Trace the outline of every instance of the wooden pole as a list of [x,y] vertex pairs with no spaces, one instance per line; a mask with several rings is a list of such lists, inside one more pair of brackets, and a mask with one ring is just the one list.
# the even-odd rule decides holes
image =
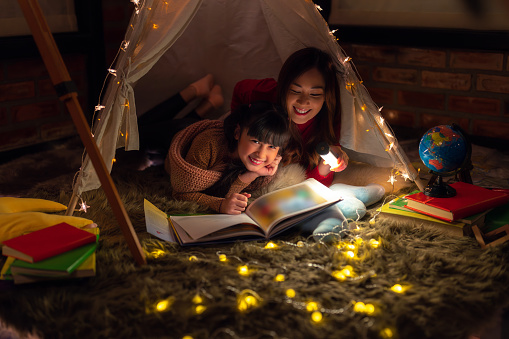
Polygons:
[[102,187],[114,213],[132,254],[137,264],[141,265],[146,264],[145,256],[133,227],[125,209],[121,201],[115,186],[94,139],[77,98],[77,94],[72,82],[69,74],[37,0],[18,0],[43,60],[59,97],[65,104],[70,113],[75,126],[96,171]]

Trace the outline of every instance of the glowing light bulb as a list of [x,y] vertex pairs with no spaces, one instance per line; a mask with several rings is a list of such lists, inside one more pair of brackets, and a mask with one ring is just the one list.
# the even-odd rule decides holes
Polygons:
[[371,247],[376,248],[378,248],[380,244],[380,242],[378,240],[374,239],[370,239],[369,243]]
[[354,306],[354,311],[358,313],[364,313],[366,308],[366,305],[362,302],[356,302]]
[[369,303],[365,305],[365,309],[364,312],[369,315],[371,315],[375,313],[375,306],[373,304],[369,304]]
[[195,308],[195,313],[199,315],[200,314],[201,314],[206,311],[206,306],[202,305],[197,305]]
[[281,274],[277,274],[274,280],[278,282],[281,282],[285,281],[285,275]]
[[193,255],[189,257],[188,260],[191,261],[198,261],[198,258],[195,256]]
[[352,251],[348,251],[344,254],[349,258],[353,258],[355,257],[355,253]]
[[197,294],[193,297],[192,302],[196,304],[201,304],[203,302],[203,298],[198,294]]
[[113,75],[116,76],[117,76],[117,71],[113,69],[108,69],[108,72]]
[[96,106],[95,107],[95,111],[98,111],[105,108],[105,106],[103,105],[98,105]]
[[308,312],[317,311],[318,309],[318,304],[315,302],[311,301],[306,304],[306,309]]
[[293,298],[297,295],[296,294],[295,290],[291,289],[287,289],[285,293],[288,298]]
[[297,247],[304,247],[304,242],[302,241],[298,241],[297,243]]
[[389,339],[394,337],[394,333],[392,329],[389,328],[385,328],[380,331],[380,337],[381,337],[385,339]]
[[370,219],[369,222],[370,225],[375,225],[376,221],[374,217]]
[[217,257],[219,257],[219,261],[224,262],[228,261],[227,260],[227,256],[225,254],[221,254]]
[[243,265],[238,267],[238,272],[240,275],[247,276],[249,274],[249,270],[247,266],[248,265]]
[[344,281],[346,280],[346,276],[345,275],[342,271],[336,271],[338,270],[334,271],[333,270],[332,275],[333,277],[340,281]]
[[270,242],[266,244],[265,248],[268,249],[274,249],[278,247],[277,244],[273,243],[274,242]]
[[323,320],[323,316],[321,312],[317,311],[313,311],[311,315],[311,318],[314,323],[318,323],[322,321]]
[[161,300],[163,301],[159,301],[156,305],[156,310],[160,312],[167,310],[170,304],[168,300]]
[[150,254],[151,257],[156,258],[163,256],[165,253],[166,252],[160,249],[159,249],[152,251]]

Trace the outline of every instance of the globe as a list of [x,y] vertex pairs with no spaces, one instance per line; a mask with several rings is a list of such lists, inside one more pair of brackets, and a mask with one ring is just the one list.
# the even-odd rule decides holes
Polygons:
[[461,168],[467,158],[469,150],[467,141],[459,129],[449,125],[439,125],[428,130],[421,139],[419,145],[419,155],[424,165],[434,173],[441,176],[451,175]]

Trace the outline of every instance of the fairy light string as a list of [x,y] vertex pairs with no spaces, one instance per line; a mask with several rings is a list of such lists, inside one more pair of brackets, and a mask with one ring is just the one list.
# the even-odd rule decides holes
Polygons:
[[[257,260],[246,260],[234,254],[233,247],[228,251],[223,250],[208,254],[198,251],[183,251],[178,246],[172,247],[162,256],[164,246],[158,241],[144,244],[147,254],[147,258],[155,263],[160,259],[171,258],[190,262],[194,265],[207,266],[219,265],[228,270],[235,271],[242,283],[224,286],[226,296],[231,294],[231,310],[241,314],[248,313],[267,304],[282,303],[306,314],[310,324],[317,326],[335,316],[362,317],[364,326],[374,327],[381,338],[395,338],[397,334],[396,329],[384,323],[377,324],[377,315],[383,312],[384,306],[379,302],[371,298],[364,299],[357,297],[347,301],[331,302],[320,293],[314,297],[307,292],[300,291],[298,282],[294,280],[285,265],[277,260],[267,260],[263,263]],[[265,256],[278,256],[281,251],[291,251],[298,248],[302,251],[320,250],[331,256],[332,260],[324,262],[315,261],[315,256],[311,259],[296,261],[302,270],[317,271],[311,275],[330,276],[329,284],[362,284],[364,289],[371,289],[380,287],[375,281],[377,274],[373,269],[363,270],[363,263],[383,248],[383,240],[378,236],[366,236],[367,232],[358,232],[363,230],[362,225],[356,225],[357,228],[346,237],[330,243],[322,242],[313,242],[309,239],[294,242],[281,240],[247,243],[250,252]],[[188,306],[190,316],[201,316],[213,309],[214,297],[202,286],[185,301]],[[167,296],[161,299],[155,299],[147,303],[147,309],[153,312],[167,312],[182,297],[174,296]],[[384,281],[384,293],[404,294],[411,288],[410,284],[404,282],[402,278],[396,277],[392,284],[388,281]],[[263,290],[258,291],[253,287],[241,287],[261,279],[265,281]],[[215,331],[224,334],[226,330],[235,338],[241,338],[231,329],[223,328]],[[233,282],[234,278],[227,279]]]

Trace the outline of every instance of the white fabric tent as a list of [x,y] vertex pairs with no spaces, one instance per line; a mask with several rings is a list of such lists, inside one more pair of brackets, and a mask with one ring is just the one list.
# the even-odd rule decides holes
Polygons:
[[[133,0],[136,7],[115,64],[109,75],[105,92],[99,103],[93,128],[94,137],[110,171],[117,148],[123,147],[127,150],[138,150],[137,117],[207,73],[212,73],[217,83],[222,86],[226,101],[221,111],[228,112],[234,85],[237,81],[247,78],[277,78],[280,67],[289,55],[300,48],[312,46],[328,51],[337,60],[338,78],[341,83],[342,125],[340,143],[353,159],[383,167],[392,167],[412,180],[416,179],[417,174],[382,118],[379,109],[371,99],[356,73],[353,63],[343,51],[312,1],[304,0]],[[74,184],[74,195],[79,197],[83,193],[101,186],[89,159],[86,155]]]

